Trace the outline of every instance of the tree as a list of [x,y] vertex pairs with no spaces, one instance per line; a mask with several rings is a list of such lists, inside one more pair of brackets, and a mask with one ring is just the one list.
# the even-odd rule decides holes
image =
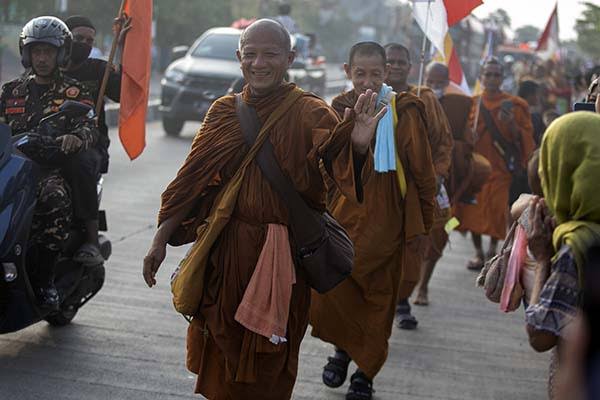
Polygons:
[[575,29],[578,35],[577,42],[583,52],[596,59],[600,59],[600,7],[589,2],[583,3],[586,8],[583,12],[581,18],[577,19]]
[[486,30],[490,30],[494,31],[495,36],[497,40],[494,41],[495,45],[501,44],[506,41],[506,37],[505,30],[510,29],[512,21],[510,17],[507,12],[503,9],[497,9],[497,10],[489,14],[487,18],[484,19],[484,23],[486,26]]
[[512,22],[510,17],[507,12],[503,9],[498,9],[488,15],[487,20],[492,21],[500,28],[510,28]]
[[530,25],[526,25],[521,27],[520,27],[515,30],[515,41],[518,43],[525,43],[535,41],[539,39],[541,32],[537,27]]

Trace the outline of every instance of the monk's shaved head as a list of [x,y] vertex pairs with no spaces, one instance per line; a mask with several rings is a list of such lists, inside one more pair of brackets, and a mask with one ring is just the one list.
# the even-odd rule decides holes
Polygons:
[[263,38],[266,40],[275,40],[277,44],[281,46],[282,49],[288,52],[291,51],[291,41],[289,33],[281,23],[270,19],[259,19],[246,28],[241,34],[238,47],[240,51],[248,43],[249,39],[254,37]]
[[482,67],[482,70],[484,70],[489,66],[495,66],[499,67],[501,72],[504,73],[504,67],[503,65],[497,57],[493,56],[490,56],[486,58]]
[[364,56],[368,57],[375,56],[380,56],[382,65],[386,65],[386,57],[384,48],[380,44],[373,42],[368,41],[366,42],[361,42],[354,44],[350,50],[348,65],[352,67],[355,57]]
[[432,62],[427,65],[426,72],[426,74],[429,75],[435,74],[444,77],[445,79],[449,79],[449,71],[448,67],[444,64],[439,62]]
[[394,50],[402,52],[406,55],[406,57],[410,62],[410,53],[408,49],[408,48],[401,44],[394,42],[390,43],[389,43],[384,46],[385,51],[387,52],[390,50]]

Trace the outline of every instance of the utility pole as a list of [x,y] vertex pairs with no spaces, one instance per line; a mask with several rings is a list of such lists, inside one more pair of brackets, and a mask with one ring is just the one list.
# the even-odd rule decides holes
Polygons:
[[56,7],[58,14],[63,16],[66,15],[69,7],[69,0],[56,0]]

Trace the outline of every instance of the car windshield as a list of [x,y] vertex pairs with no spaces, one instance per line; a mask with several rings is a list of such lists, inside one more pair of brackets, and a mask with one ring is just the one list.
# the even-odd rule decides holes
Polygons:
[[192,57],[202,57],[236,61],[236,50],[238,46],[239,35],[227,34],[219,34],[213,33],[206,36],[199,42],[192,52]]

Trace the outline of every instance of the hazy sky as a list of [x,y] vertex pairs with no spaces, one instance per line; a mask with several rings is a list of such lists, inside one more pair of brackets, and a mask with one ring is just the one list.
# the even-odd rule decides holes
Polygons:
[[[491,12],[499,8],[505,9],[511,17],[513,29],[526,25],[533,25],[543,30],[557,1],[555,0],[482,0],[484,4],[475,9],[474,14],[479,17],[485,17]],[[558,0],[559,25],[560,35],[561,39],[571,39],[575,38],[576,34],[574,30],[575,21],[581,14],[584,7],[582,4],[583,0]],[[585,0],[591,3],[600,6],[600,0]],[[411,0],[401,0],[399,1],[406,2]]]
[[[486,17],[490,12],[500,8],[505,9],[511,17],[513,29],[529,24],[537,27],[542,30],[545,26],[557,0],[483,0],[484,4],[478,7],[474,12],[478,17]],[[584,7],[581,0],[558,0],[559,27],[561,39],[573,39],[576,35],[574,29],[575,21],[581,14]],[[600,0],[586,0],[596,5],[600,6]]]

